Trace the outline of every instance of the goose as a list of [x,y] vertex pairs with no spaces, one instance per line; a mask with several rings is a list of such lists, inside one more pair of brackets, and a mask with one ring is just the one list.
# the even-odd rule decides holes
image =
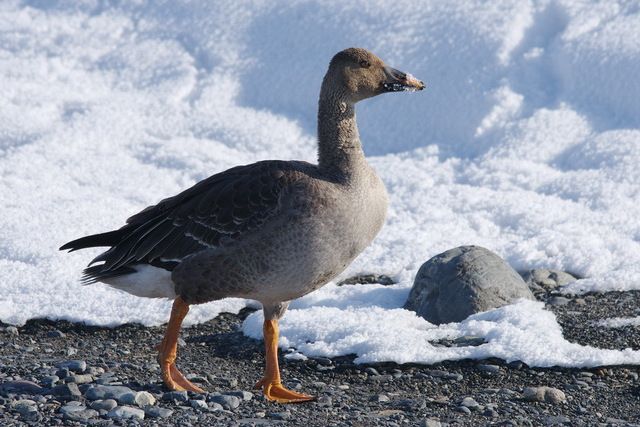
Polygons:
[[318,162],[269,160],[231,168],[201,181],[173,197],[166,198],[130,217],[120,229],[75,239],[59,249],[72,251],[94,247],[109,247],[106,251],[95,257],[83,271],[82,284],[101,282],[139,297],[174,299],[163,341],[157,348],[163,383],[171,390],[204,391],[185,377],[176,366],[178,337],[182,322],[192,305],[232,297],[257,300],[262,304],[264,317],[265,368],[263,377],[256,385],[268,400],[283,403],[313,401],[313,396],[288,390],[282,385],[278,361],[279,320],[284,314],[290,301],[316,290],[337,276],[371,243],[385,221],[388,199],[384,184],[366,160],[360,141],[354,107],[357,102],[383,93],[425,89],[425,84],[411,75],[389,67],[376,55],[362,48],[349,48],[338,53],[332,58],[321,87],[317,119]]

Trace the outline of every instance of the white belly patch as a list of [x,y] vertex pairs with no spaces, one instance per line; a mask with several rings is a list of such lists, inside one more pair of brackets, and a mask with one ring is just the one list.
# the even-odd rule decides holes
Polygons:
[[139,297],[156,298],[164,298],[175,299],[176,297],[174,284],[171,279],[171,272],[164,269],[144,264],[132,266],[137,272],[103,280],[102,281],[110,286]]

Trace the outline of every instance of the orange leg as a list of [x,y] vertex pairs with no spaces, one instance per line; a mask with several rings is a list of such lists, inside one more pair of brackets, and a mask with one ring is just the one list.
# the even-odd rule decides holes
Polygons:
[[256,389],[262,388],[265,396],[268,400],[280,403],[295,403],[315,400],[315,397],[290,391],[282,386],[281,381],[277,355],[278,347],[279,330],[277,320],[264,320],[263,331],[266,352],[265,356],[266,360],[266,365],[264,377],[255,385]]
[[171,313],[171,315],[163,341],[158,347],[159,352],[158,359],[161,369],[163,381],[168,388],[172,390],[181,391],[186,390],[201,393],[205,391],[203,390],[186,379],[183,374],[179,371],[175,365],[177,354],[177,342],[182,322],[189,310],[189,306],[181,297],[177,297],[174,302]]

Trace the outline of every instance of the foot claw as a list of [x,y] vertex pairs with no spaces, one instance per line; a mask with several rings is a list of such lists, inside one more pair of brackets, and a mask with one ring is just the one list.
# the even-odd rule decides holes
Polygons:
[[264,396],[270,401],[273,401],[279,403],[298,403],[316,400],[316,396],[313,396],[295,392],[284,388],[280,382],[273,383],[264,378],[255,385],[256,389],[262,388]]
[[204,393],[204,390],[197,386],[187,379],[184,376],[177,368],[174,363],[169,365],[162,367],[162,372],[163,380],[165,384],[170,390],[177,391],[190,391],[198,393]]

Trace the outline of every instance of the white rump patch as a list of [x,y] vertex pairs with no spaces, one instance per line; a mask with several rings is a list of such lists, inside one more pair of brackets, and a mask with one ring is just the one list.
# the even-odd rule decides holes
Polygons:
[[176,297],[174,284],[171,279],[171,272],[164,269],[144,264],[133,266],[137,272],[100,281],[113,287],[139,297],[156,298],[164,298],[175,299]]

